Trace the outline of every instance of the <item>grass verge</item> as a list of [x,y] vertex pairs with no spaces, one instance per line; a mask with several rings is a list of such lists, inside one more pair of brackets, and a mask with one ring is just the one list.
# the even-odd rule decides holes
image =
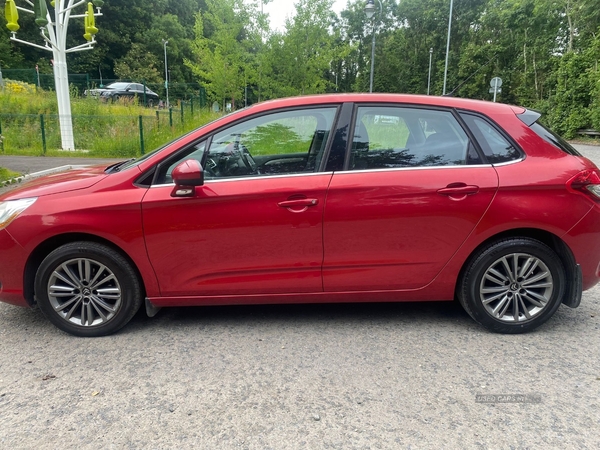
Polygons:
[[0,167],[0,185],[3,185],[7,183],[11,180],[15,178],[20,176],[21,174],[18,173],[5,168]]

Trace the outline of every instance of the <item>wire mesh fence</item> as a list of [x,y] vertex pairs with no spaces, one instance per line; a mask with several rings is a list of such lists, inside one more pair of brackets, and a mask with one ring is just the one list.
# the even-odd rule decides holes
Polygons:
[[[198,100],[191,99],[191,101],[180,101],[177,107],[159,110],[148,109],[144,115],[72,115],[73,133],[76,150],[85,151],[92,156],[115,157],[129,157],[138,156],[175,138],[184,132],[194,129],[214,118],[214,114],[201,106]],[[35,154],[42,155],[48,152],[61,149],[61,137],[59,114],[0,114],[0,153],[9,154]]]

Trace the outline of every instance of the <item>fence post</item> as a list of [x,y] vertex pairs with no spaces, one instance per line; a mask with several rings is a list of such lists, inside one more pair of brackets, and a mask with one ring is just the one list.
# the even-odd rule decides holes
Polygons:
[[146,81],[147,80],[143,79],[143,106],[147,106],[146,86]]
[[194,116],[194,97],[193,94],[190,98],[190,102],[191,112],[192,119]]
[[42,140],[43,152],[43,154],[46,154],[46,142],[45,131],[44,114],[40,114],[40,123]]
[[182,100],[180,103],[181,118],[181,122],[183,126],[184,120],[184,103],[186,103]]
[[170,126],[173,127],[173,122],[172,111],[172,107],[169,106],[169,118]]
[[159,110],[156,110],[156,123],[157,129],[159,128],[160,124]]
[[143,116],[141,115],[139,115],[139,123],[140,141],[140,145],[141,153],[143,156],[145,152],[144,145],[143,126]]

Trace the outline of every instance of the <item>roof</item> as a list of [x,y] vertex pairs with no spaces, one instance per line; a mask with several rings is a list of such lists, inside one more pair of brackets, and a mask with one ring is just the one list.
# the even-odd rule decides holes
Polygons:
[[405,94],[377,93],[372,94],[366,93],[347,93],[345,94],[330,94],[303,96],[293,97],[271,100],[256,104],[248,108],[252,113],[279,107],[345,102],[366,103],[401,103],[450,107],[483,112],[507,113],[510,112],[514,114],[524,112],[525,108],[486,101],[452,97]]

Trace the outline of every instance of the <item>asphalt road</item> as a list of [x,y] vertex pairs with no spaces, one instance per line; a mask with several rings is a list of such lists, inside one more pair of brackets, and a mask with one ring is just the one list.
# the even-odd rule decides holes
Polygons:
[[[581,306],[574,310],[562,306],[551,320],[535,332],[516,336],[490,334],[478,326],[455,303],[434,303],[183,308],[164,309],[152,320],[140,314],[117,335],[94,339],[74,338],[55,329],[39,312],[0,304],[0,449],[100,449],[174,448],[229,449],[473,449],[600,449],[600,287],[585,292]],[[579,147],[588,156],[600,164],[600,147]]]

